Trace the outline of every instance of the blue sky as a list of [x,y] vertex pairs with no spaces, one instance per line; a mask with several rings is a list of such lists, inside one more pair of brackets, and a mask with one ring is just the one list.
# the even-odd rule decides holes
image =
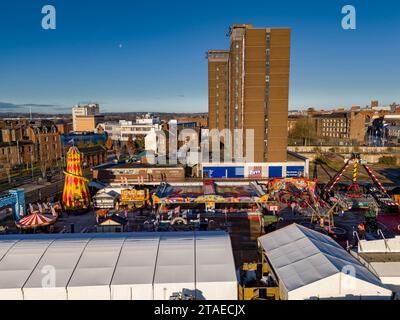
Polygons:
[[[207,61],[204,54],[208,49],[227,49],[230,41],[225,35],[231,23],[251,23],[258,27],[292,27],[292,54],[290,96],[290,108],[352,106],[369,104],[371,99],[379,99],[383,105],[400,101],[400,2],[391,0],[369,1],[304,0],[300,1],[175,0],[161,1],[115,0],[111,1],[45,0],[2,0],[0,4],[0,111],[27,110],[50,112],[68,112],[73,104],[91,101],[100,102],[103,111],[144,111],[207,112]],[[47,4],[55,5],[57,12],[57,30],[44,31],[41,27],[41,7]],[[357,12],[357,30],[346,31],[341,28],[341,8],[347,4],[355,5]]]

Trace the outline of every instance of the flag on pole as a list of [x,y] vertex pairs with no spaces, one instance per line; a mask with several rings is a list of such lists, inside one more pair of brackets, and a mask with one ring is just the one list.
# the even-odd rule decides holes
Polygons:
[[174,211],[175,214],[179,214],[180,212],[180,206],[179,206],[175,208]]

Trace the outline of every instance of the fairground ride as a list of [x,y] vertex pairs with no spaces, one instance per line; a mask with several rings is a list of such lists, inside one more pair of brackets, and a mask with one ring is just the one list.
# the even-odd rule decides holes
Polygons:
[[[374,210],[376,215],[379,210],[387,212],[394,211],[398,212],[399,207],[391,198],[388,194],[387,191],[368,165],[366,161],[361,159],[361,155],[357,153],[353,153],[350,159],[347,159],[343,168],[327,183],[322,191],[322,196],[333,203],[339,202],[342,207],[347,207],[347,209],[363,209]],[[358,178],[359,168],[361,165],[373,182],[373,187],[366,192],[362,193]],[[344,191],[336,190],[335,188],[343,177],[346,172],[353,165],[352,180],[350,186]]]
[[76,213],[85,212],[89,209],[91,205],[90,192],[88,186],[88,179],[84,177],[82,170],[82,155],[77,148],[74,146],[69,149],[67,156],[67,167],[65,171],[64,170],[65,179],[62,202],[64,210]]

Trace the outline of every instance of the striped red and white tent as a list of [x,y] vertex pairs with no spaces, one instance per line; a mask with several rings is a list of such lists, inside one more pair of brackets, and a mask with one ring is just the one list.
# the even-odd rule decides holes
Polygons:
[[56,222],[56,217],[52,216],[44,215],[37,212],[34,212],[34,213],[21,219],[18,221],[16,221],[16,225],[18,228],[25,229],[34,229],[34,228],[47,226],[52,224]]

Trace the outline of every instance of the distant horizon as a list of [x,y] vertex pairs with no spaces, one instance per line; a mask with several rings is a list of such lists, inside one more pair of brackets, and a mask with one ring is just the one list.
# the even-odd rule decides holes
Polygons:
[[[99,114],[103,115],[124,114],[144,114],[148,113],[159,114],[175,114],[186,115],[184,114],[191,115],[204,115],[209,113],[207,112],[178,112],[156,111],[126,111],[118,112],[120,111],[116,111],[112,112],[102,112]],[[64,115],[70,115],[72,118],[72,112],[70,113],[55,113],[37,112],[33,112],[32,110],[32,115],[47,115],[51,116]],[[25,115],[28,117],[30,116],[30,112],[14,112],[12,111],[8,112],[0,111],[0,118],[2,116],[1,115],[10,114],[16,114]]]
[[348,108],[354,105],[366,106],[373,100],[378,100],[383,106],[400,101],[400,81],[398,77],[400,66],[398,55],[400,44],[396,30],[400,30],[400,3],[392,0],[369,1],[353,0],[351,4],[357,9],[357,30],[345,30],[341,27],[343,0],[320,1],[316,0],[291,1],[283,3],[254,0],[247,0],[245,7],[240,0],[200,1],[185,2],[172,0],[167,4],[160,0],[150,3],[116,0],[111,4],[97,1],[53,0],[52,4],[57,10],[57,30],[44,30],[41,26],[43,4],[34,1],[16,0],[3,3],[0,12],[0,35],[1,41],[0,62],[0,112],[30,112],[53,114],[69,114],[74,104],[94,99],[98,100],[104,112],[171,112],[208,112],[208,72],[206,54],[207,50],[228,48],[229,42],[226,32],[232,23],[249,23],[257,27],[290,27],[292,31],[290,91],[289,110],[305,109],[309,107],[329,109]]
[[[144,114],[149,113],[160,114],[164,114],[195,115],[207,115],[208,111],[195,112],[163,111],[111,111],[113,112],[107,111],[105,112],[101,111],[101,104],[100,107],[100,115],[127,114]],[[289,112],[294,111],[305,111],[311,107],[317,111],[333,111],[341,109],[349,110],[353,107],[359,107],[364,108],[368,107],[371,108],[370,104],[367,105],[357,105],[347,106],[327,107],[323,107],[309,106],[301,108],[296,108],[290,109],[289,107]],[[71,108],[71,112],[55,112],[51,113],[47,112],[36,112],[32,109],[32,115],[56,116],[59,115],[68,115],[72,116],[72,106]],[[25,112],[11,111],[3,112],[5,111],[0,111],[0,118],[7,114],[14,114],[30,116],[30,111]],[[384,105],[380,104],[379,107],[388,107],[392,104],[398,102],[394,101]]]

